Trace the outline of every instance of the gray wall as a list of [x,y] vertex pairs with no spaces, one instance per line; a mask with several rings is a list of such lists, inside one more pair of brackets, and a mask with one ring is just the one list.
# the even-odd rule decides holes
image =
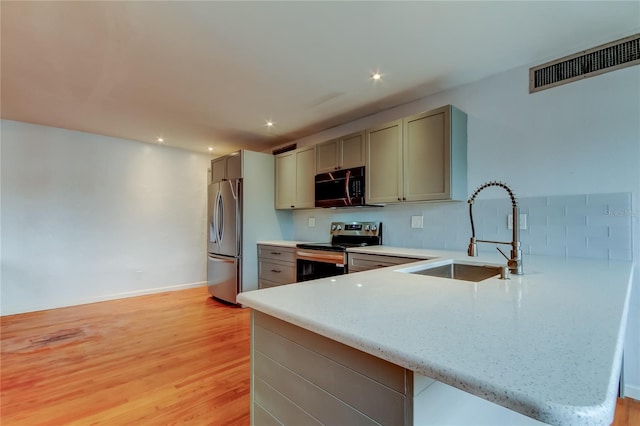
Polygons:
[[1,156],[1,311],[3,315],[200,285],[206,281],[206,190],[210,157],[173,148],[18,122],[2,120]]

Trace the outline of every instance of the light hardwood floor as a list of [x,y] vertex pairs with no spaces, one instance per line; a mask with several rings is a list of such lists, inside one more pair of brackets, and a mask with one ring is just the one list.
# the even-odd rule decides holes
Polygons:
[[248,425],[250,365],[249,355],[250,311],[226,306],[207,297],[206,287],[5,317],[1,319],[2,379],[1,423],[29,425],[94,424],[174,424],[178,423],[228,425]]
[[[209,298],[204,287],[186,290],[5,317],[1,317],[1,401],[0,424],[5,425],[61,425],[65,424],[144,425],[150,424],[249,425],[249,396],[250,362],[249,355],[250,311],[226,306]],[[640,426],[640,401],[619,400],[614,426]]]

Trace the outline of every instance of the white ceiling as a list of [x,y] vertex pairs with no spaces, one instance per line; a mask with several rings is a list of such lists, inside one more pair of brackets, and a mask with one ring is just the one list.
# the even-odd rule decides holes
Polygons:
[[[535,64],[636,33],[640,27],[640,2],[542,2],[327,2],[190,2],[1,2],[1,114],[3,118],[153,143],[161,135],[167,145],[203,152],[212,146],[215,154],[224,154],[239,148],[263,150],[436,92],[519,66]],[[383,81],[375,83],[368,77],[377,69],[383,74]],[[269,118],[276,123],[271,131],[264,124]]]

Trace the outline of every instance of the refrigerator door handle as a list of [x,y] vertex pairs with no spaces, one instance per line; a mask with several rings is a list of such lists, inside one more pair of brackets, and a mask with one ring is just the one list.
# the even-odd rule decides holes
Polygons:
[[235,191],[233,181],[229,180],[228,182],[229,184],[232,195],[232,197],[235,199],[233,200],[237,200],[238,196]]
[[217,243],[217,238],[218,232],[216,226],[216,215],[217,197],[213,200],[209,200],[210,206],[212,202],[214,204],[213,208],[210,208],[209,225],[209,241],[212,243]]
[[219,193],[218,196],[218,210],[217,208],[218,216],[217,224],[218,232],[218,238],[220,242],[221,243],[222,243],[224,234],[224,200],[221,193]]
[[220,242],[219,235],[219,207],[220,193],[218,192],[217,191],[214,204],[213,218],[214,238],[214,242]]

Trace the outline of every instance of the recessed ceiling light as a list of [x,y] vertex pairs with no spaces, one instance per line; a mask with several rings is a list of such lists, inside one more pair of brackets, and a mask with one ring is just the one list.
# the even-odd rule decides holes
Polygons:
[[375,81],[380,81],[382,77],[382,76],[379,72],[375,72],[371,74],[371,79]]
[[213,147],[208,147],[208,151],[212,152],[213,151]]
[[159,137],[155,140],[159,143],[163,143],[164,141],[165,140],[161,137]]
[[270,120],[266,121],[266,126],[268,127],[272,127],[274,126],[274,122]]

